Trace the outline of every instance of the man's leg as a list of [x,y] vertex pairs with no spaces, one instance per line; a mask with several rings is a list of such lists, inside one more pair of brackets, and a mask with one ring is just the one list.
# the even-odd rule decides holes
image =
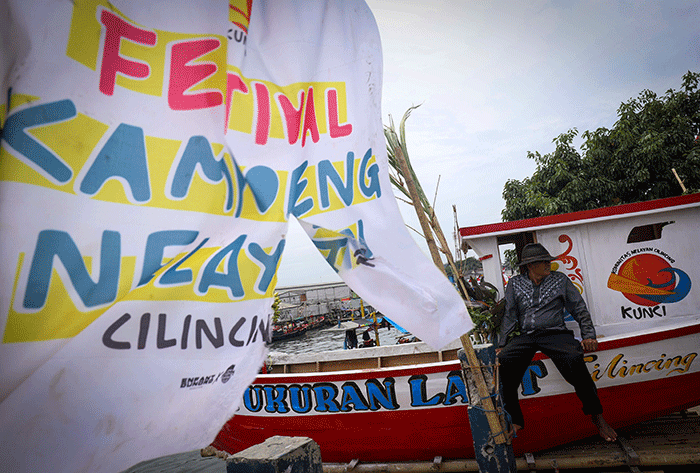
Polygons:
[[583,413],[591,416],[591,420],[598,428],[602,437],[609,441],[616,440],[616,433],[606,422],[602,415],[603,409],[598,396],[596,387],[587,368],[583,358],[583,349],[579,341],[575,339],[570,332],[547,335],[540,335],[537,339],[541,351],[550,358],[566,381],[573,386],[578,397],[581,401]]
[[530,336],[526,335],[521,335],[513,338],[503,349],[498,356],[504,407],[506,411],[510,416],[515,430],[524,427],[524,418],[519,404],[518,395],[518,389],[525,373],[536,351]]

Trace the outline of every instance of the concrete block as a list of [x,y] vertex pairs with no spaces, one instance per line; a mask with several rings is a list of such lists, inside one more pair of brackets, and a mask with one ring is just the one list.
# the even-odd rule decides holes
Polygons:
[[273,436],[262,443],[248,448],[231,456],[227,460],[227,473],[322,473],[322,460],[319,446],[311,439],[307,437],[295,437]]

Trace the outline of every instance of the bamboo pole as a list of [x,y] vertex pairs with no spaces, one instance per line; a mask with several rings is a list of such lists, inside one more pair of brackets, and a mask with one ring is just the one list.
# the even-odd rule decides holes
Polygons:
[[459,226],[457,216],[456,204],[452,204],[454,219],[454,229],[455,251],[454,256],[457,261],[463,260],[461,245],[459,239],[460,235],[459,234]]
[[[435,264],[445,273],[443,265],[435,242],[432,237],[433,231],[441,242],[442,247],[447,249],[447,244],[434,212],[430,209],[425,209],[419,197],[419,193],[405,157],[400,147],[395,150],[397,159],[416,212],[422,227]],[[471,368],[472,375],[477,386],[482,403],[495,444],[502,444],[507,442],[507,438],[499,417],[496,411],[478,359],[475,353],[468,334],[463,334],[460,338]],[[463,283],[459,277],[450,253],[446,252],[448,261],[459,283],[463,288]],[[432,222],[427,221],[426,212],[430,213]]]
[[395,151],[397,160],[404,178],[411,199],[418,218],[427,244],[432,258],[435,265],[445,274],[445,270],[437,247],[435,243],[430,225],[422,208],[421,200],[413,179],[406,159],[400,147],[397,147]]
[[675,169],[676,168],[672,168],[672,171],[675,177],[679,183],[684,194],[686,192],[686,188],[683,182],[680,178]]
[[445,255],[448,262],[453,272],[454,276],[464,295],[468,295],[462,279],[459,274],[452,255],[448,249],[448,245],[443,233],[440,225],[433,208],[427,209],[430,216],[430,223],[440,243],[441,250]]
[[378,334],[377,322],[377,318],[376,311],[373,311],[373,323],[375,336],[376,346],[380,346],[379,333]]
[[[491,397],[490,391],[484,378],[480,363],[475,353],[470,339],[468,335],[464,334],[460,338],[469,362],[472,374],[474,378],[490,428],[493,437],[496,444],[502,444],[507,442],[505,421],[498,415]],[[462,279],[458,276],[457,269],[452,256],[448,249],[448,245],[440,226],[439,222],[433,209],[429,207],[430,222],[432,227],[453,272],[464,293],[467,294]],[[495,389],[499,389],[496,385]]]

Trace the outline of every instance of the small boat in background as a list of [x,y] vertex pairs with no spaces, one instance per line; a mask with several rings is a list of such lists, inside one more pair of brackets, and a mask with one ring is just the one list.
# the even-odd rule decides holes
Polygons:
[[271,341],[275,342],[299,337],[305,334],[308,329],[308,324],[296,324],[289,322],[291,323],[279,324],[273,324],[272,336]]
[[301,318],[292,321],[278,322],[273,324],[272,337],[272,342],[280,341],[300,337],[308,331],[325,327],[332,323],[328,317],[324,315],[316,315],[318,316],[313,316]]
[[[587,302],[598,335],[599,349],[584,356],[596,385],[609,423],[617,428],[700,405],[700,295],[700,254],[697,236],[700,228],[700,193],[684,196],[567,214],[460,229],[463,245],[474,250],[484,264],[484,278],[504,294],[500,245],[511,245],[518,251],[527,243],[540,242],[554,255],[553,268],[567,274]],[[324,462],[375,461],[409,461],[474,457],[468,414],[470,404],[457,352],[461,346],[457,340],[438,352],[421,343],[297,355],[276,355],[271,361],[269,373],[259,375],[246,391],[239,411],[224,425],[212,445],[232,454],[275,435],[310,437],[319,444]],[[547,357],[537,354],[522,380],[521,403],[528,425],[512,442],[516,455],[543,450],[597,434],[595,427],[582,412],[577,397]],[[578,328],[573,320],[567,322],[578,335]]]

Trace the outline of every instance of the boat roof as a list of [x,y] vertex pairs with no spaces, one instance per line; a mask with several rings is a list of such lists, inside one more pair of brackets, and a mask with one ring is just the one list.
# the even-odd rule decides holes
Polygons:
[[460,237],[496,236],[502,234],[547,228],[575,224],[580,224],[611,219],[627,217],[634,214],[654,213],[671,208],[681,208],[692,207],[700,205],[700,193],[691,194],[648,201],[620,205],[595,209],[541,217],[459,228]]

